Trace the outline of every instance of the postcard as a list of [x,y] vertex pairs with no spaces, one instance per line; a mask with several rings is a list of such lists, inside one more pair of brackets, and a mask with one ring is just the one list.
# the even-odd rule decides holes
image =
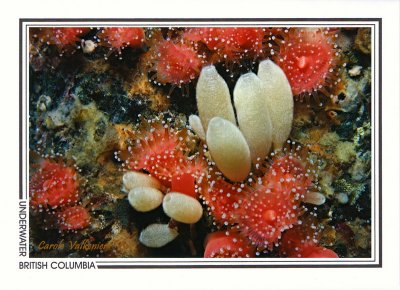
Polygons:
[[381,265],[381,144],[380,21],[375,19],[328,20],[300,21],[295,19],[278,21],[242,19],[216,20],[159,20],[123,21],[104,19],[86,21],[21,19],[21,186],[19,206],[19,269],[70,269],[136,267],[230,267],[353,266],[368,267]]

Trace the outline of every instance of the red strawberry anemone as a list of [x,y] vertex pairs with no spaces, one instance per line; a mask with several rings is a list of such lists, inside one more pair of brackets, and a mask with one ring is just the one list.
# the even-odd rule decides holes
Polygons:
[[85,228],[89,226],[90,222],[90,216],[87,210],[83,207],[79,205],[75,205],[77,206],[70,207],[57,214],[60,229],[63,230],[76,230]]
[[262,178],[262,183],[254,186],[236,212],[236,217],[238,222],[237,229],[247,236],[251,242],[261,248],[267,248],[271,249],[276,242],[280,239],[282,232],[298,222],[298,217],[303,214],[304,210],[302,204],[308,189],[311,185],[311,180],[307,175],[306,170],[299,160],[291,155],[286,155],[282,157],[275,157],[272,161],[272,163],[266,174]]
[[55,208],[76,203],[79,197],[78,188],[79,184],[77,178],[77,174],[75,168],[66,166],[66,165],[49,160],[44,160],[40,163],[40,167],[38,171],[32,174],[29,184],[30,204],[35,207]]
[[163,84],[170,84],[174,86],[180,87],[184,84],[187,84],[199,76],[203,63],[202,59],[194,48],[182,42],[175,42],[171,40],[163,40],[156,44],[151,52],[151,56],[150,63],[151,69],[149,69],[155,73],[153,77],[156,83]]
[[274,61],[280,66],[285,73],[290,83],[293,93],[302,101],[305,97],[308,101],[311,95],[318,102],[321,95],[332,99],[337,92],[341,81],[340,74],[341,73],[340,66],[342,62],[339,58],[339,51],[333,41],[336,35],[328,30],[321,29],[301,28],[293,28],[288,30],[288,33],[284,34],[284,41],[279,42],[279,53],[273,57]]
[[283,232],[300,222],[299,218],[306,210],[303,204],[306,200],[309,190],[313,185],[313,180],[311,176],[314,172],[301,156],[300,147],[289,151],[285,149],[273,153],[270,161],[266,166],[264,173],[258,177],[254,173],[247,183],[231,183],[225,180],[220,176],[209,174],[207,180],[201,184],[201,195],[216,225],[231,228],[245,238],[260,251],[270,250],[278,244]]

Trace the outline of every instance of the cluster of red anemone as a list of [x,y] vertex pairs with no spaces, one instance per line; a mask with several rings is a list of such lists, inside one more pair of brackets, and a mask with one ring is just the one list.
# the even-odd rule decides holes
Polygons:
[[[335,43],[337,31],[332,29],[312,28],[298,28],[228,27],[198,27],[179,30],[170,30],[166,39],[162,36],[161,32],[156,30],[146,39],[144,27],[104,27],[95,36],[97,45],[109,47],[110,51],[108,55],[115,51],[121,54],[121,50],[127,47],[137,48],[146,43],[151,47],[146,59],[148,70],[154,73],[152,77],[157,84],[169,84],[180,87],[191,82],[199,76],[201,69],[204,65],[221,62],[230,67],[234,65],[242,65],[243,60],[254,61],[263,58],[270,58],[283,69],[291,85],[293,94],[300,100],[312,98],[321,103],[320,97],[333,98],[337,95],[342,87],[341,68],[344,63],[340,57],[340,51]],[[85,27],[58,27],[56,28],[40,28],[35,35],[43,42],[54,45],[62,52],[76,48],[91,28]]]
[[[302,243],[302,232],[309,230],[302,228],[306,226],[296,226],[301,223],[300,218],[306,210],[302,204],[308,191],[313,185],[312,169],[305,164],[298,155],[290,150],[274,154],[264,173],[258,177],[251,175],[252,180],[247,183],[232,183],[227,180],[213,168],[209,168],[202,156],[190,156],[188,145],[190,138],[186,129],[178,130],[164,123],[150,122],[151,126],[145,134],[136,139],[136,143],[131,148],[125,164],[128,170],[143,171],[156,178],[172,190],[188,194],[194,197],[200,196],[218,228],[225,229],[209,235],[206,240],[204,257],[254,257],[257,252],[270,250],[278,244],[288,245],[287,240],[297,241],[295,247],[300,249],[301,257],[330,257],[331,251],[319,246],[315,240],[311,243]],[[293,252],[285,251],[284,256],[294,257]],[[281,241],[284,232],[293,233]],[[290,231],[293,226],[299,227],[298,231]]]
[[77,43],[81,42],[82,37],[90,31],[90,28],[86,27],[53,27],[49,28],[42,28],[32,29],[31,32],[33,40],[37,40],[41,43],[45,43],[49,45],[55,45],[61,54],[70,51],[74,51],[77,47]]
[[190,82],[198,77],[203,65],[219,62],[228,63],[237,63],[246,59],[255,59],[264,55],[264,51],[263,47],[265,30],[261,28],[241,27],[217,27],[213,28],[207,27],[186,29],[175,38],[167,38],[156,43],[151,51],[151,68],[155,73],[154,77],[158,83],[163,84],[169,83],[176,86],[180,86]]
[[[88,27],[55,27],[53,28],[41,28],[32,30],[33,36],[34,39],[38,39],[41,43],[45,43],[49,45],[55,45],[61,53],[69,51],[73,51],[83,43],[85,35],[92,29]],[[107,27],[102,29],[97,33],[96,37],[98,45],[110,48],[110,52],[115,51],[121,52],[121,49],[128,47],[136,48],[142,46],[145,41],[144,27]]]
[[[257,178],[252,176],[255,180],[245,184],[231,183],[225,180],[222,176],[210,175],[206,181],[202,183],[200,192],[210,214],[214,219],[216,226],[228,229],[220,233],[218,243],[207,243],[205,257],[225,257],[230,253],[234,257],[249,257],[260,251],[267,251],[276,246],[284,244],[288,245],[288,240],[297,242],[293,242],[298,250],[296,256],[291,252],[286,251],[284,255],[291,257],[332,257],[333,252],[318,245],[315,238],[313,242],[302,243],[302,234],[311,228],[307,225],[301,225],[300,218],[307,209],[302,204],[308,191],[312,185],[311,170],[301,161],[299,157],[289,151],[284,154],[278,154],[272,158],[271,162],[262,176]],[[292,232],[285,240],[281,240],[283,232]],[[218,254],[217,245],[223,244],[223,240],[227,243],[221,247],[222,253]],[[297,231],[288,230],[296,225]],[[230,251],[224,249],[229,245]],[[236,243],[232,241],[241,241]]]
[[89,224],[90,216],[88,212],[85,208],[78,204],[79,196],[79,185],[77,172],[74,167],[69,167],[61,163],[46,159],[40,162],[38,170],[31,175],[29,184],[30,204],[35,210],[41,211],[45,209],[47,213],[56,215],[60,230],[76,230],[86,228]]
[[168,83],[179,86],[190,82],[198,76],[202,66],[219,62],[225,63],[227,68],[231,68],[235,65],[241,66],[243,61],[254,61],[263,58],[270,58],[280,66],[288,78],[293,92],[297,99],[310,101],[311,97],[322,105],[321,96],[324,100],[336,97],[341,87],[341,68],[343,63],[340,57],[340,51],[335,43],[337,31],[326,29],[302,28],[288,28],[234,27],[201,27],[186,29],[176,37],[160,41],[156,43],[152,53],[151,62],[151,70],[155,71],[154,77],[158,83],[164,84]]

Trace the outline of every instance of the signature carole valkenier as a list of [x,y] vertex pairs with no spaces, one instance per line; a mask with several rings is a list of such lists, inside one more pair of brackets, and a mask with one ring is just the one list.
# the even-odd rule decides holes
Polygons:
[[38,246],[39,250],[62,250],[67,248],[71,250],[92,251],[100,250],[104,250],[107,248],[107,244],[103,243],[92,243],[89,239],[85,239],[81,241],[64,241],[64,239],[63,239],[57,243],[49,243],[45,241],[41,241]]

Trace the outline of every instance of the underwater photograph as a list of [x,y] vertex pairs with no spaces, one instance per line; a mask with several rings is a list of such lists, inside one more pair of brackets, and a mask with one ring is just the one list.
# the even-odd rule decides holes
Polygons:
[[375,74],[373,64],[374,50],[371,27],[314,25],[275,26],[261,25],[254,26],[213,24],[169,27],[114,25],[96,27],[73,24],[36,25],[27,28],[27,73],[28,147],[29,258],[289,258],[369,258],[373,257],[374,189],[371,173],[374,151],[372,147],[374,111],[371,84]]

